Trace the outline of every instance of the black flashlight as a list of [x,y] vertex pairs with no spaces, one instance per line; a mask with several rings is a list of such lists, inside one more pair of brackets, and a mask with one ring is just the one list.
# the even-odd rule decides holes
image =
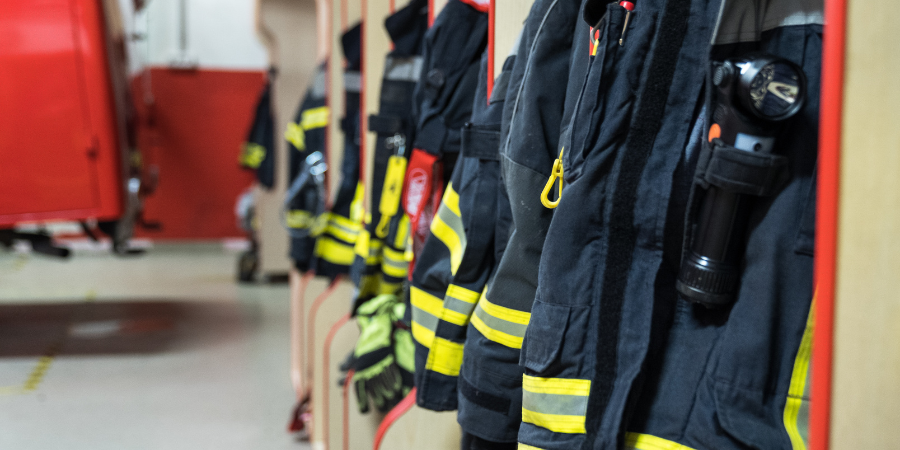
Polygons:
[[[723,144],[748,152],[771,153],[781,124],[796,114],[805,104],[806,80],[801,68],[789,61],[770,55],[758,53],[713,64],[714,108],[709,140],[720,139]],[[723,307],[732,303],[740,280],[740,265],[744,250],[749,207],[752,196],[731,191],[711,184],[703,194],[689,251],[682,264],[676,285],[677,291],[688,300],[712,308]]]

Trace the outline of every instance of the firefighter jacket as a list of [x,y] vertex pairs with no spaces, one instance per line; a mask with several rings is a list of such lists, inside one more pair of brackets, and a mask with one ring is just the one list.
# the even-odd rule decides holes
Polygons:
[[430,226],[430,231],[414,269],[410,291],[412,329],[416,347],[416,369],[417,405],[437,411],[457,409],[457,380],[463,360],[463,347],[468,323],[477,302],[506,243],[510,219],[510,208],[500,178],[499,146],[501,121],[506,91],[501,88],[506,85],[514,57],[509,59],[496,83],[497,89],[488,101],[487,94],[487,52],[481,62],[480,83],[474,101],[472,119],[461,129],[461,152],[439,208]]
[[[316,218],[313,233],[316,237],[313,263],[311,268],[317,275],[332,279],[340,275],[348,273],[355,256],[354,248],[362,226],[362,189],[359,182],[360,167],[359,132],[360,72],[361,25],[358,24],[345,32],[341,39],[346,64],[343,75],[343,81],[345,97],[345,112],[340,124],[344,137],[344,148],[341,158],[338,188],[329,210]],[[330,154],[331,162],[339,155]]]
[[[672,449],[804,448],[802,424],[810,349],[812,286],[812,247],[822,11],[821,1],[760,2],[745,0],[638,1],[620,46],[627,11],[613,2],[587,0],[583,17],[596,31],[597,42],[586,73],[562,159],[565,185],[544,243],[537,292],[519,359],[524,368],[520,449]],[[757,196],[751,204],[736,303],[725,309],[707,309],[678,296],[675,286],[685,238],[694,225],[698,188],[718,166],[710,163],[722,152],[705,138],[710,124],[702,89],[709,72],[710,61],[761,50],[790,60],[803,68],[808,80],[808,102],[776,139],[773,152],[786,158],[789,178],[769,194]]]
[[460,149],[460,130],[471,116],[479,69],[479,60],[486,46],[488,25],[487,4],[474,1],[450,0],[444,7],[425,36],[422,71],[414,95],[415,137],[403,197],[403,205],[410,219],[414,254],[420,253],[429,225],[442,196],[442,192]]
[[275,69],[270,69],[268,78],[255,107],[254,117],[246,140],[243,144],[239,160],[242,167],[255,170],[258,183],[267,189],[271,189],[274,185],[274,168],[275,164],[274,147],[274,121],[271,102],[271,83],[275,75]]
[[329,121],[329,111],[326,101],[326,64],[319,65],[293,122],[289,123],[285,132],[285,138],[288,142],[289,160],[289,182],[284,207],[284,221],[291,238],[290,255],[296,268],[302,272],[309,270],[312,262],[315,243],[314,225],[318,216],[324,212],[325,200],[326,134]]
[[399,294],[408,275],[409,257],[407,250],[409,231],[409,221],[400,205],[401,195],[415,123],[412,114],[413,91],[422,66],[421,44],[427,25],[427,0],[415,0],[385,20],[385,26],[395,46],[386,58],[379,105],[379,114],[368,117],[369,129],[377,134],[374,156],[370,215],[355,248],[356,258],[351,274],[359,289],[357,302],[361,302],[380,294]]
[[[529,318],[536,288],[541,250],[553,211],[543,207],[539,199],[559,150],[561,126],[567,122],[563,112],[574,110],[572,98],[577,98],[577,92],[567,95],[567,83],[547,83],[548,79],[564,79],[568,76],[576,25],[580,24],[580,0],[536,0],[525,23],[507,94],[500,148],[504,182],[511,206],[512,222],[508,243],[487,290],[479,299],[468,327],[464,350],[462,369],[459,379],[459,421],[464,431],[493,442],[516,442],[522,408],[521,397],[522,370],[518,364],[521,345]],[[576,48],[587,55],[587,26],[579,26],[582,38]]]

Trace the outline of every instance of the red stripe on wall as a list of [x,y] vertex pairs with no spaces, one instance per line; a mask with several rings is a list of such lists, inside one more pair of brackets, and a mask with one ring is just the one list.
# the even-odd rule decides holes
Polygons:
[[150,77],[137,77],[132,84],[140,121],[138,134],[145,167],[156,164],[159,168],[159,189],[145,200],[144,216],[147,220],[161,223],[161,230],[138,230],[139,236],[166,239],[206,239],[245,236],[236,223],[234,207],[238,195],[254,182],[254,174],[239,167],[238,156],[252,120],[254,106],[266,80],[264,71],[179,70],[164,68],[150,68]]

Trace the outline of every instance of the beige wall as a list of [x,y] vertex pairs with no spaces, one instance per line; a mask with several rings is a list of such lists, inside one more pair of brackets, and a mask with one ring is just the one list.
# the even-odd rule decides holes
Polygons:
[[274,56],[277,60],[279,71],[274,87],[274,103],[277,164],[276,169],[276,187],[270,192],[257,190],[258,213],[260,218],[260,275],[287,273],[291,266],[288,256],[289,246],[288,236],[280,221],[281,207],[287,184],[287,145],[282,136],[288,122],[292,120],[317,63],[316,9],[314,0],[262,0],[262,22],[271,32],[276,42]]

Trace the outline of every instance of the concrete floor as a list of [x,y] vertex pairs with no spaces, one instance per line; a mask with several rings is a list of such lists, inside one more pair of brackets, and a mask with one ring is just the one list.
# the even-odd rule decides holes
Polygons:
[[234,280],[237,253],[224,250],[221,244],[156,245],[144,256],[122,258],[100,252],[78,252],[67,262],[36,255],[0,252],[0,449],[33,450],[151,450],[309,449],[285,430],[294,399],[289,377],[289,301],[287,285],[238,287]]

